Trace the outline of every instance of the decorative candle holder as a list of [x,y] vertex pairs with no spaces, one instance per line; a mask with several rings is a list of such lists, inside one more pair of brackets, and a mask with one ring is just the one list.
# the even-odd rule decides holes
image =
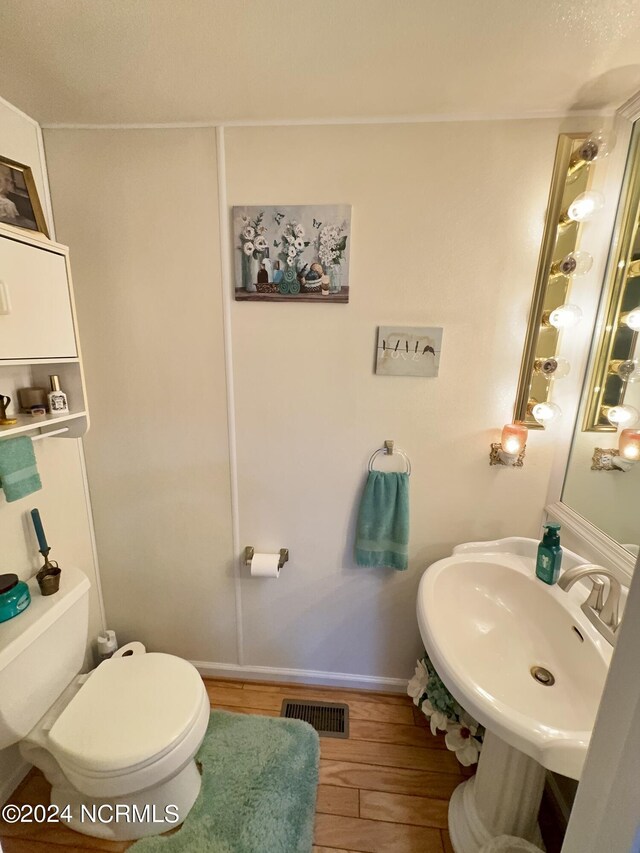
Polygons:
[[41,594],[44,596],[55,594],[59,589],[61,570],[56,562],[49,560],[50,549],[48,548],[40,551],[44,559],[43,565],[36,575]]

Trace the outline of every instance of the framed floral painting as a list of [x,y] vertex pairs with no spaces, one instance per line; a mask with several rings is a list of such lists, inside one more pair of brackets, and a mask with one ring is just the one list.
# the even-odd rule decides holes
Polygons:
[[351,235],[351,207],[347,205],[287,205],[283,206],[237,206],[232,208],[233,224],[233,244],[235,279],[235,299],[241,301],[290,301],[328,303],[347,303],[349,299],[349,254]]

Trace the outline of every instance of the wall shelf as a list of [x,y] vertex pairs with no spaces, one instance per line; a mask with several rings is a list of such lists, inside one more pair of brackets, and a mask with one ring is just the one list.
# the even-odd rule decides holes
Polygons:
[[[6,417],[17,419],[17,423],[0,427],[0,440],[26,433],[37,439],[52,433],[67,438],[78,438],[87,431],[89,424],[85,385],[79,344],[68,248],[50,241],[32,238],[29,234],[16,234],[14,230],[0,224],[0,278],[5,296],[0,321],[0,394],[11,397]],[[40,388],[47,392],[50,388],[49,376],[59,375],[61,388],[67,396],[70,411],[66,414],[49,414],[35,417],[20,412],[18,391],[22,388]]]
[[[42,434],[46,434],[49,430],[57,430],[61,424],[67,424],[71,421],[87,418],[87,411],[73,412],[63,415],[53,415],[49,414],[33,418],[29,415],[15,414],[18,421],[15,425],[0,426],[0,439],[11,437],[19,434],[28,433],[36,430],[40,430]],[[69,424],[69,430],[64,434],[69,437],[77,437],[73,428]]]

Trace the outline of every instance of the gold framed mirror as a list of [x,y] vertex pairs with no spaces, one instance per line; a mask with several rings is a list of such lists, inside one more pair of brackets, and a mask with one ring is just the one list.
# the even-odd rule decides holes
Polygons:
[[640,151],[640,136],[636,131],[631,144],[626,175],[621,197],[624,201],[615,253],[609,266],[610,278],[604,289],[606,302],[592,366],[587,385],[587,397],[582,429],[586,432],[616,432],[618,425],[609,421],[608,414],[612,407],[623,406],[634,381],[640,381],[637,353],[640,326],[640,169],[630,167],[637,162]]

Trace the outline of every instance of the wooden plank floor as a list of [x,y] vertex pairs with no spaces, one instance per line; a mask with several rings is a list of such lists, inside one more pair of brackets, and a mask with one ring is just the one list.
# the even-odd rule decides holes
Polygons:
[[[434,738],[407,696],[315,687],[204,679],[213,707],[242,713],[278,716],[284,697],[346,702],[350,709],[350,735],[348,739],[322,738],[320,778],[318,793],[314,853],[452,853],[447,830],[448,801],[454,789],[469,773],[461,768],[453,754],[446,750],[442,738]],[[0,821],[0,839],[4,853],[76,853],[81,850],[125,851],[130,843],[104,841],[79,834],[60,824],[4,824]],[[33,769],[9,801],[15,803],[48,803],[49,785],[39,772]]]

